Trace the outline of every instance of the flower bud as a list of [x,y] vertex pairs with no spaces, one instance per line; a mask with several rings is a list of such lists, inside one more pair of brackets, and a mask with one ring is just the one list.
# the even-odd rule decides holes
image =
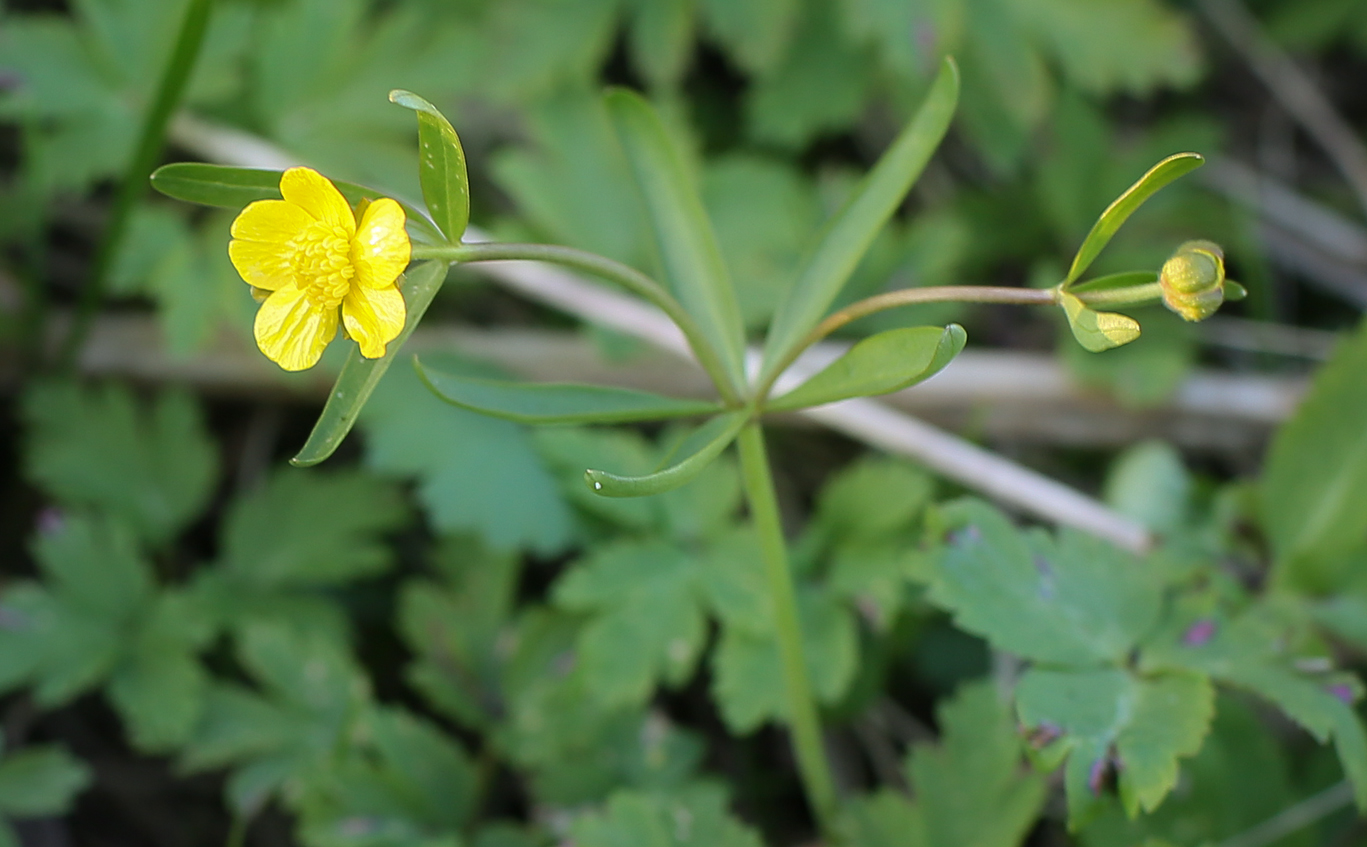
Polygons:
[[1184,242],[1164,264],[1160,273],[1163,301],[1167,307],[1189,321],[1200,321],[1212,315],[1224,301],[1225,273],[1222,249],[1213,242],[1202,240]]

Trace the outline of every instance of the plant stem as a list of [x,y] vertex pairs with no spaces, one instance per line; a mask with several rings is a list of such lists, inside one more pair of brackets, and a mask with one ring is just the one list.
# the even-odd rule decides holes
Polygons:
[[767,579],[774,608],[775,625],[786,691],[788,720],[802,781],[809,805],[823,832],[831,832],[836,802],[834,783],[822,739],[818,714],[807,670],[795,591],[761,427],[757,421],[752,421],[741,430],[738,446],[747,498],[752,519],[760,541]]
[[412,259],[436,259],[462,263],[486,261],[523,260],[547,262],[581,270],[616,283],[650,302],[664,311],[686,337],[695,356],[715,385],[724,400],[731,404],[740,403],[740,387],[734,384],[716,352],[708,342],[693,318],[665,288],[648,276],[625,264],[585,251],[558,245],[489,242],[454,245],[414,246]]
[[112,263],[129,223],[133,207],[146,190],[148,178],[161,153],[169,119],[179,102],[191,75],[201,47],[212,9],[212,0],[189,0],[174,47],[165,67],[154,99],[145,116],[135,152],[124,174],[97,252],[91,277],[82,291],[73,323],[60,358],[63,367],[71,366],[102,300]]

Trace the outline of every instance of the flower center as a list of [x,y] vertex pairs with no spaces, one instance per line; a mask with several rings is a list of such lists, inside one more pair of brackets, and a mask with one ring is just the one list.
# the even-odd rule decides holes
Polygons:
[[313,305],[326,308],[336,307],[349,291],[356,270],[351,261],[351,246],[349,234],[344,228],[315,222],[303,230],[292,242],[292,267],[296,276],[296,283]]

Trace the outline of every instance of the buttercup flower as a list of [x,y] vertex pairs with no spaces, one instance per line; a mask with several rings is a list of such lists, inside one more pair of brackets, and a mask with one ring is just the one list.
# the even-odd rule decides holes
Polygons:
[[1183,243],[1164,264],[1160,273],[1163,301],[1167,307],[1189,321],[1202,321],[1217,311],[1225,296],[1225,272],[1222,248],[1210,241],[1194,240]]
[[229,256],[242,278],[255,288],[270,292],[255,317],[254,335],[261,352],[288,372],[306,369],[317,363],[325,347],[336,336],[339,305],[342,325],[366,358],[380,358],[405,325],[405,302],[395,283],[409,262],[411,247],[405,228],[405,214],[397,202],[388,198],[361,202],[354,212],[333,184],[314,170],[299,167],[286,170],[279,184],[283,200],[261,200],[248,205],[232,223]]

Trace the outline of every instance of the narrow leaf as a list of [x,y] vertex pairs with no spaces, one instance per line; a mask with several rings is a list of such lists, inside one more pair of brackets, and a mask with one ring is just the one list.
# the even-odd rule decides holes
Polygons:
[[633,92],[616,88],[606,95],[605,104],[620,136],[650,214],[666,276],[683,306],[700,322],[704,333],[722,358],[731,377],[738,385],[743,383],[742,355],[745,336],[737,301],[712,227],[684,158],[673,143],[661,119],[646,100]]
[[305,445],[291,461],[296,468],[316,465],[330,456],[353,426],[362,408],[420,320],[446,278],[447,263],[434,261],[416,266],[405,274],[400,289],[404,297],[407,311],[405,325],[398,337],[389,343],[386,354],[378,359],[369,359],[362,356],[358,347],[352,349],[317,422]]
[[425,202],[433,220],[452,244],[459,243],[469,221],[469,185],[465,156],[459,138],[450,123],[432,104],[411,92],[395,89],[388,96],[392,102],[416,112],[419,127],[420,181]]
[[678,399],[651,393],[616,387],[569,383],[534,384],[468,377],[427,367],[415,358],[415,367],[421,379],[438,396],[454,405],[494,417],[530,424],[621,423],[716,413],[720,410],[716,404],[708,401]]
[[955,323],[943,328],[935,327],[901,328],[885,331],[859,341],[841,357],[794,390],[767,405],[768,411],[787,411],[825,404],[853,397],[883,394],[903,389],[926,379],[943,369],[963,348],[966,338],[963,328]]
[[[720,416],[701,430],[713,436],[684,459],[660,471],[642,476],[620,476],[599,470],[590,469],[585,472],[585,481],[595,493],[609,497],[634,497],[662,493],[681,486],[695,478],[733,441],[748,418],[746,412],[738,411]],[[696,437],[690,441],[701,440]]]
[[1079,277],[1095,259],[1129,216],[1159,190],[1170,183],[1204,164],[1204,158],[1198,154],[1189,152],[1175,154],[1159,162],[1114,201],[1102,214],[1094,225],[1076,254],[1064,285],[1068,286]]
[[888,220],[921,173],[947,131],[958,100],[960,75],[952,60],[946,59],[924,103],[874,168],[854,190],[842,209],[828,222],[805,261],[789,298],[783,303],[770,331],[764,361],[774,364],[822,318],[884,224]]
[[1080,299],[1069,293],[1061,292],[1062,304],[1071,329],[1077,341],[1090,352],[1100,352],[1127,344],[1140,336],[1140,325],[1133,319],[1122,314],[1110,312],[1098,312],[1087,308]]
[[[166,196],[187,202],[230,209],[240,209],[257,200],[280,199],[279,183],[282,172],[278,171],[198,163],[173,163],[160,168],[151,175],[152,186]],[[443,243],[446,239],[424,213],[406,202],[399,200],[409,223],[414,226],[414,236],[428,243]],[[387,196],[381,192],[351,183],[332,181],[340,192],[353,205],[363,198],[372,200]]]

